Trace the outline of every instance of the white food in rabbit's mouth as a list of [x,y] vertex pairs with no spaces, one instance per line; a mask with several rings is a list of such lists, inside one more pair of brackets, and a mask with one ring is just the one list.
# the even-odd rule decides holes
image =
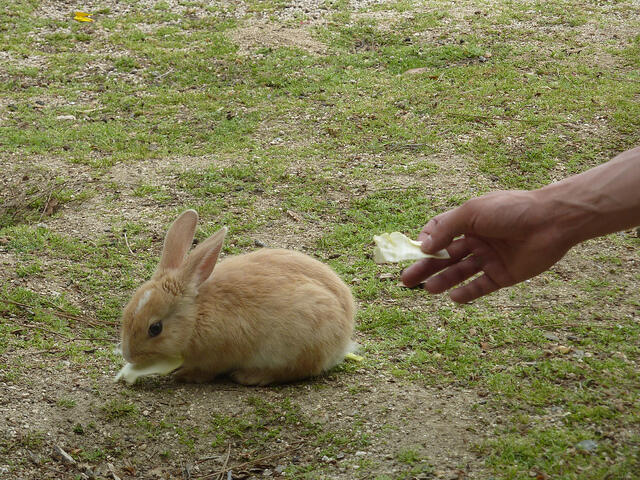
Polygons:
[[139,377],[155,374],[164,375],[173,371],[180,367],[183,363],[183,358],[168,358],[145,364],[137,365],[128,362],[118,373],[115,378],[115,381],[123,380],[129,384],[133,384]]
[[400,232],[393,232],[391,233],[384,233],[378,236],[373,237],[376,246],[374,249],[374,261],[377,263],[394,263],[409,260],[415,260],[425,258],[431,258],[446,259],[451,258],[446,250],[441,250],[432,255],[423,253],[420,248],[421,242],[415,241],[410,239]]

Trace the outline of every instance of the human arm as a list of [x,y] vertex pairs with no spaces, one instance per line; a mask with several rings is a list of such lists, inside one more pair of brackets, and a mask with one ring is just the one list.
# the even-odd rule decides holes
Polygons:
[[426,224],[418,238],[425,253],[432,253],[446,247],[451,257],[447,260],[425,259],[417,262],[403,271],[402,280],[405,285],[413,287],[425,281],[424,288],[432,293],[444,292],[482,271],[482,274],[470,282],[451,291],[450,296],[456,302],[465,303],[504,287],[513,285],[545,271],[559,260],[571,247],[585,240],[628,228],[640,224],[640,146],[623,153],[606,163],[582,173],[533,191],[502,191],[472,199],[457,208],[433,218]]

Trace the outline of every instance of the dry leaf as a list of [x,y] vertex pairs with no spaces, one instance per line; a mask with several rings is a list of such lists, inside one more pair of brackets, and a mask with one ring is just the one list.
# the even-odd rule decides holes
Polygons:
[[59,201],[55,198],[50,198],[47,203],[44,210],[44,215],[49,216],[51,216],[57,209],[59,205]]
[[304,219],[297,213],[291,210],[287,210],[286,213],[293,219],[300,222],[301,221]]
[[572,347],[568,346],[558,345],[555,350],[559,353],[562,354],[566,354],[572,351]]

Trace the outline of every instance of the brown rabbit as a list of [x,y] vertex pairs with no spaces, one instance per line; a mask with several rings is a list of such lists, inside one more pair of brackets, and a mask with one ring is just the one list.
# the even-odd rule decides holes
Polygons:
[[122,350],[126,360],[136,365],[169,359],[183,358],[182,366],[174,375],[181,381],[206,382],[221,374],[227,374],[236,382],[247,385],[261,385],[292,381],[319,374],[339,363],[356,345],[351,341],[355,308],[351,291],[332,269],[311,257],[294,251],[279,249],[262,249],[248,254],[229,257],[215,266],[227,231],[224,227],[199,245],[185,258],[195,232],[198,216],[194,210],[187,210],[174,221],[166,236],[161,260],[152,278],[138,289],[123,311]]

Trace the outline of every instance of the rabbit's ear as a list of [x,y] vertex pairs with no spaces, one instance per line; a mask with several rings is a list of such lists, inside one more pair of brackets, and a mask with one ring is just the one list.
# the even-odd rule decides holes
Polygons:
[[221,251],[227,231],[227,227],[223,227],[202,243],[193,250],[188,257],[183,267],[183,276],[185,281],[190,283],[193,282],[196,287],[203,283],[211,274]]
[[185,255],[192,243],[198,219],[198,213],[194,210],[186,210],[173,222],[165,238],[162,256],[158,268],[159,271],[170,269],[177,269],[182,265]]

